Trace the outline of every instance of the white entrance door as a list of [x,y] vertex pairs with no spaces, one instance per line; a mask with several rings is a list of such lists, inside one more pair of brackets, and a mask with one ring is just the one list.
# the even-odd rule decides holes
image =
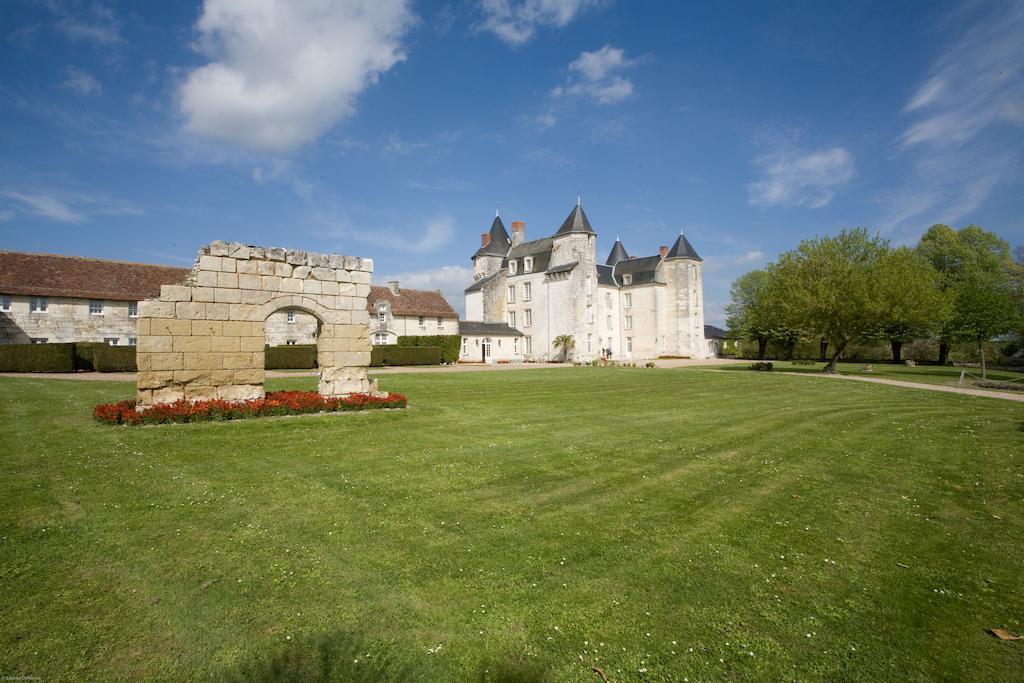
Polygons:
[[491,343],[491,338],[485,338],[483,342],[482,348],[483,358],[484,362],[491,362],[492,358]]

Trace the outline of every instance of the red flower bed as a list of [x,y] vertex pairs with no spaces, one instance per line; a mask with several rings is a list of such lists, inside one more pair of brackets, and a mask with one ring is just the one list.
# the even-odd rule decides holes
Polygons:
[[241,419],[251,417],[399,408],[407,408],[407,399],[403,394],[391,393],[385,396],[376,396],[368,394],[353,394],[343,398],[325,397],[314,391],[281,391],[267,393],[263,399],[243,401],[208,400],[193,402],[182,400],[173,403],[156,405],[136,411],[136,401],[122,401],[117,403],[96,405],[93,416],[97,421],[114,425],[124,424],[129,425],[200,422]]

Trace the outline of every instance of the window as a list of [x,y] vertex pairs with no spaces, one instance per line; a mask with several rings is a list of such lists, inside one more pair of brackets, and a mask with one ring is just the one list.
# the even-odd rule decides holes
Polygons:
[[9,295],[2,295],[0,298],[0,310],[5,311],[10,311],[12,304],[12,297]]
[[625,329],[630,330],[632,329],[632,316],[626,316],[625,319],[625,323],[624,325]]
[[586,309],[587,313],[587,323],[594,323],[593,307],[589,304]]
[[135,337],[128,337],[128,345],[131,346],[136,346],[137,344],[137,338]]
[[287,309],[287,323],[291,324],[295,324],[295,313],[294,309]]
[[102,300],[90,300],[89,305],[89,309],[90,315],[102,315],[104,306]]
[[533,257],[528,256],[524,258],[524,272],[529,273],[533,271]]
[[515,328],[516,326],[516,315],[515,311],[510,311],[508,314],[508,322],[509,326]]
[[134,318],[138,317],[138,302],[128,302],[128,316]]
[[532,354],[532,337],[528,336],[524,338],[524,349],[526,354]]
[[382,311],[378,313],[378,319],[379,323],[384,324],[386,324],[387,315],[386,312]]
[[587,338],[587,351],[588,353],[592,353],[593,349],[593,335],[588,333]]
[[526,309],[524,312],[524,327],[528,327],[532,326],[532,309]]
[[507,303],[515,303],[516,299],[515,286],[510,284],[507,289]]
[[467,354],[468,338],[464,337],[462,339],[461,351],[461,355],[465,356]]
[[48,338],[41,338],[35,337],[37,338],[30,338],[30,343],[33,344],[44,344],[48,342]]
[[631,353],[633,350],[633,338],[631,337],[627,337],[626,340],[626,348],[627,352]]
[[606,316],[606,327],[609,329],[613,328],[612,327],[612,317],[610,314]]
[[514,346],[514,354],[517,355],[519,354],[519,340],[518,336],[513,338]]
[[388,341],[387,333],[375,333],[373,340],[374,345],[386,345]]
[[107,345],[112,346],[117,346],[118,344],[118,338],[116,337],[108,337],[103,340]]
[[632,283],[632,274],[623,274],[623,285],[631,285]]
[[531,283],[528,282],[523,284],[523,301],[532,301],[532,288]]
[[437,327],[442,329],[443,325],[443,318],[441,317],[437,317],[436,322],[437,320]]
[[425,327],[425,316],[418,316],[418,325],[421,327]]
[[624,296],[624,308],[631,308],[632,304],[632,294],[627,292]]
[[[30,312],[46,312],[48,308],[48,297],[31,297],[30,302]],[[45,339],[44,341],[38,343],[45,343]]]
[[509,275],[516,275],[517,271],[517,261],[511,260],[509,263]]

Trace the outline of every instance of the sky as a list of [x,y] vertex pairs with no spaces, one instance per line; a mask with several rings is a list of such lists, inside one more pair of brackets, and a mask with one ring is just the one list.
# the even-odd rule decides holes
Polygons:
[[215,239],[373,257],[377,283],[398,277],[404,287],[440,289],[461,313],[473,254],[497,210],[506,224],[522,219],[529,240],[553,234],[579,198],[597,234],[601,262],[619,236],[631,255],[652,255],[683,231],[704,260],[706,322],[721,325],[731,281],[809,238],[862,226],[898,244],[911,244],[933,223],[982,225],[1016,246],[1024,243],[1024,2],[628,2],[624,0],[499,0],[420,2],[397,0],[207,0],[192,2],[6,1],[0,4],[0,249],[58,253],[188,266],[199,247]]

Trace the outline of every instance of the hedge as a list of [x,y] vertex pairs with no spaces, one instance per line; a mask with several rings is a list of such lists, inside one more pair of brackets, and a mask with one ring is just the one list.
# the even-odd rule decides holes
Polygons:
[[265,369],[311,369],[316,368],[317,348],[315,344],[301,345],[265,346]]
[[418,336],[399,336],[397,340],[398,347],[438,347],[441,351],[441,363],[454,363],[458,361],[461,347],[461,335],[420,335]]
[[46,344],[26,344],[0,345],[0,371],[7,372],[73,372],[75,368],[75,343],[48,343]]
[[105,344],[99,344],[94,347],[92,360],[94,370],[100,372],[137,372],[136,346],[112,346]]
[[74,370],[95,371],[94,360],[94,352],[97,347],[106,346],[110,346],[105,342],[74,342]]
[[441,349],[437,347],[382,345],[376,345],[371,348],[371,367],[392,366],[425,365],[439,365],[441,361]]

